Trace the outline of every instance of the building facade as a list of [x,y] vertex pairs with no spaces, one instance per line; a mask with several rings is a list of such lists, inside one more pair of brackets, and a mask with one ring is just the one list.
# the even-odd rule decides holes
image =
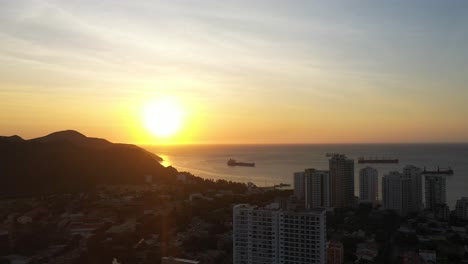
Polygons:
[[441,206],[446,204],[446,180],[444,175],[425,175],[425,203],[426,209],[435,212],[437,208]]
[[326,214],[325,209],[315,209],[300,211],[292,211],[280,209],[278,205],[260,208],[260,207],[244,204],[240,204],[233,207],[233,264],[259,264],[270,263],[274,264],[289,263],[301,264],[310,263],[326,263]]
[[418,212],[423,209],[423,205],[422,192],[423,192],[422,185],[422,171],[420,168],[410,165],[408,165],[403,168],[404,181],[404,185],[402,190],[403,202],[403,213],[414,212]]
[[375,168],[369,167],[365,167],[360,170],[359,181],[360,190],[359,188],[360,198],[360,202],[367,203],[371,203],[375,204],[377,202],[378,196],[378,172]]
[[330,207],[330,188],[329,173],[328,171],[312,169],[305,169],[305,205],[306,209],[310,209],[319,207],[326,208]]
[[455,216],[459,219],[461,219],[468,220],[468,197],[462,197],[461,199],[457,200],[456,205],[455,212]]
[[382,199],[383,207],[390,210],[401,211],[401,198],[402,200],[401,194],[402,190],[401,189],[401,178],[404,176],[399,172],[393,171],[386,175],[382,179]]
[[330,198],[331,207],[338,208],[349,207],[354,205],[355,198],[354,191],[354,160],[349,159],[344,155],[335,154],[331,157],[329,161],[330,192],[331,200]]
[[422,210],[422,179],[421,170],[414,166],[405,166],[402,173],[394,171],[384,176],[382,180],[382,195],[384,208],[398,211],[402,216],[412,212],[418,212]]
[[169,257],[163,257],[161,260],[161,264],[197,264],[201,263],[199,261],[183,259],[179,258]]
[[294,195],[297,199],[302,200],[305,198],[305,172],[295,172],[294,175]]
[[344,262],[344,258],[343,245],[341,242],[337,241],[330,241],[327,246],[327,263],[330,264],[341,264]]

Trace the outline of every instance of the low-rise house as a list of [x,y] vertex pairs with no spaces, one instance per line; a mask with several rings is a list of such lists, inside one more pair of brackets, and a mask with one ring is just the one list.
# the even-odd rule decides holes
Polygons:
[[356,254],[357,258],[369,261],[373,261],[376,256],[378,255],[378,251],[379,247],[377,243],[373,242],[368,242],[366,243],[361,243],[357,245]]
[[134,219],[132,219],[122,224],[118,225],[111,226],[106,232],[106,233],[113,234],[117,234],[133,232],[136,230],[136,220]]
[[2,258],[6,259],[12,264],[25,264],[29,263],[31,259],[29,257],[17,255],[9,255],[5,256],[2,256]]
[[43,208],[37,208],[30,211],[19,217],[18,216],[17,222],[24,225],[27,224],[31,223],[35,220],[46,214],[47,214],[47,210]]
[[83,219],[85,215],[82,213],[64,213],[59,216],[63,219],[66,219],[75,221]]
[[75,223],[71,223],[68,227],[69,231],[72,236],[75,235],[80,235],[86,238],[87,238],[95,234],[96,230],[97,230],[103,226],[103,224],[101,223],[83,223],[77,222]]
[[8,215],[4,221],[5,226],[6,225],[13,224],[15,221],[19,216],[20,215],[16,213],[12,213]]
[[177,175],[177,180],[183,183],[187,183],[187,175],[182,173]]
[[152,245],[158,245],[159,243],[159,235],[157,234],[153,234],[147,239],[145,239],[144,243],[149,246]]
[[420,256],[415,252],[411,251],[407,251],[401,255],[402,262],[400,263],[405,264],[422,264],[422,262]]
[[170,257],[163,257],[161,260],[161,264],[200,264],[200,262],[198,261],[185,259]]
[[207,197],[203,195],[200,193],[191,193],[189,197],[189,201],[191,201],[191,202],[195,200],[209,200],[209,201],[213,200],[213,198]]
[[1,229],[0,227],[0,252],[4,251],[2,250],[4,249],[8,249],[9,247],[9,241],[10,243],[9,236],[9,231],[5,229]]
[[435,251],[431,250],[419,250],[419,254],[420,258],[425,262],[423,263],[430,264],[435,264],[436,262],[437,256]]
[[450,229],[455,233],[460,236],[461,239],[467,239],[468,237],[467,231],[466,227],[461,227],[451,226]]

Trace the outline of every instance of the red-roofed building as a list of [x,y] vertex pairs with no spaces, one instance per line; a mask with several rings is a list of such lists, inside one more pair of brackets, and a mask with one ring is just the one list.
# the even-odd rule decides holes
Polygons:
[[342,264],[344,260],[343,253],[343,245],[341,242],[337,241],[329,241],[327,247],[327,263],[332,264]]
[[402,264],[422,264],[422,262],[418,253],[410,251],[408,251],[401,255],[402,260]]

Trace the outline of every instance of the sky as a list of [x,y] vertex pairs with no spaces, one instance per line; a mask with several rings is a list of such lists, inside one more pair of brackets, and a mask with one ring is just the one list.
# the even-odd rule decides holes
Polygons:
[[[58,130],[75,129],[89,136],[105,138],[115,142],[143,144],[200,144],[342,143],[468,142],[468,1],[371,1],[155,1],[85,0],[79,1],[5,0],[0,2],[0,135],[19,135],[25,138],[39,137]],[[179,131],[170,137],[158,137],[146,128],[144,108],[162,98],[173,98],[183,117]]]

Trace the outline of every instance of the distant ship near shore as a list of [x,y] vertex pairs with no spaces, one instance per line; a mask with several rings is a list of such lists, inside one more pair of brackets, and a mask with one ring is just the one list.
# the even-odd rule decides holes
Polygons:
[[426,170],[426,167],[424,167],[422,174],[427,175],[453,175],[454,173],[453,169],[450,168],[450,167],[447,169],[441,169],[438,167],[437,166],[437,170]]
[[[326,170],[329,168],[329,159],[324,154],[344,154],[348,157],[355,160],[355,194],[359,195],[359,175],[361,167],[370,166],[379,170],[379,179],[393,171],[401,171],[405,165],[413,165],[419,168],[427,174],[440,168],[439,173],[451,168],[453,172],[452,176],[446,175],[447,203],[453,206],[460,197],[467,196],[468,182],[466,175],[468,175],[468,144],[462,143],[458,144],[322,144],[290,145],[187,145],[149,146],[148,150],[161,156],[171,165],[181,171],[189,171],[195,175],[210,179],[223,179],[240,182],[251,182],[258,186],[271,186],[283,183],[293,185],[293,172],[302,170],[306,168],[314,168]],[[358,157],[373,158],[397,158],[399,163],[370,163],[358,164]],[[241,167],[229,166],[225,163],[231,158],[242,162],[255,162],[255,167]],[[378,187],[380,192],[381,186],[381,180]]]
[[234,159],[229,159],[227,163],[228,166],[238,166],[251,167],[255,167],[255,163],[241,162],[239,162]]
[[358,160],[358,164],[367,164],[365,163],[374,164],[394,164],[399,163],[399,159],[387,158],[368,158],[360,157]]

